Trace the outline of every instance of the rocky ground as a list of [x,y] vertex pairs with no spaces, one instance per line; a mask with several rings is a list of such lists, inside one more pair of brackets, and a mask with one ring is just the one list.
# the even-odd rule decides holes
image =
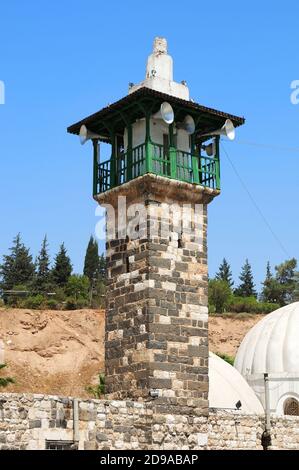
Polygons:
[[[96,383],[98,373],[104,370],[104,311],[94,310],[58,311],[41,311],[25,309],[2,309],[0,311],[0,339],[4,348],[4,359],[8,366],[7,371],[9,375],[15,377],[16,383],[8,387],[6,391],[15,392],[29,392],[88,397],[85,387],[92,383]],[[246,332],[258,321],[263,317],[259,315],[248,315],[244,317],[236,315],[232,318],[211,316],[209,326],[210,350],[234,356],[239,345]],[[0,362],[4,360],[0,356]]]

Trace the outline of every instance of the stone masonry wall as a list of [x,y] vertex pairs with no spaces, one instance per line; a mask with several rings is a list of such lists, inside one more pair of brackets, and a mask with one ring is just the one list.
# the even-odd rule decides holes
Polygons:
[[[265,415],[245,415],[237,411],[229,410],[231,411],[210,410],[209,416],[208,433],[208,449],[212,450],[263,450],[261,442],[265,424]],[[289,416],[277,417],[271,416],[271,444],[268,449],[271,450],[299,450],[299,416]]]
[[[79,400],[79,436],[78,446],[79,450],[122,450],[127,449],[162,450],[215,449],[219,450],[262,449],[261,439],[264,428],[264,416],[246,415],[236,411],[221,411],[210,410],[209,418],[198,416],[157,413],[152,403],[126,401],[90,400]],[[0,394],[0,450],[11,449],[21,449],[25,450],[46,449],[46,440],[55,441],[74,441],[73,399],[53,396],[12,394]],[[299,449],[299,417],[290,417],[271,418],[271,431],[272,445],[270,449]]]
[[[130,401],[86,400],[79,400],[79,425],[78,450],[161,449],[192,449],[207,448],[207,419],[202,417],[194,417],[179,415],[156,414],[151,403],[134,402]],[[0,394],[0,450],[14,449],[19,450],[45,450],[47,440],[54,441],[74,441],[73,399],[53,396],[10,394]]]
[[[157,413],[187,414],[200,409],[202,417],[208,414],[208,319],[207,296],[207,249],[206,242],[207,220],[207,201],[200,192],[194,196],[194,187],[176,182],[150,180],[147,186],[147,177],[143,177],[103,195],[105,204],[109,203],[114,208],[115,218],[118,222],[133,204],[144,209],[143,216],[135,223],[138,236],[129,235],[119,227],[114,237],[107,241],[106,251],[107,261],[107,291],[105,359],[106,369],[106,391],[110,399],[149,399],[149,391],[156,389],[160,395],[155,404]],[[126,199],[125,206],[120,206],[119,196]],[[133,209],[130,216],[136,216]],[[123,226],[129,226],[128,221]]]

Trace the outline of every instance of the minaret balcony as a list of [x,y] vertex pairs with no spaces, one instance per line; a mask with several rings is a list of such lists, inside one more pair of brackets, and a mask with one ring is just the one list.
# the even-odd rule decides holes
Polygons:
[[95,167],[94,184],[94,195],[99,194],[145,174],[149,173],[193,184],[220,190],[220,172],[219,161],[217,158],[199,155],[195,155],[191,153],[174,148],[165,149],[163,145],[152,142],[148,144],[144,143],[124,152],[119,153],[118,158],[112,158],[99,164]]

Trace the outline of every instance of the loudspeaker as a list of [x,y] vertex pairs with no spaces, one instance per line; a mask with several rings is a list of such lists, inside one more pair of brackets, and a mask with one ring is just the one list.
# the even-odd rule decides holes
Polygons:
[[81,145],[85,144],[88,140],[99,139],[100,137],[101,136],[87,129],[88,128],[84,125],[83,124],[80,128],[79,136],[81,144]]
[[229,119],[227,119],[222,127],[219,129],[208,133],[202,134],[202,136],[206,136],[210,135],[214,136],[215,135],[224,135],[230,140],[234,140],[235,138],[235,128],[232,121]]
[[155,114],[154,115],[153,117],[157,119],[161,119],[168,125],[172,124],[174,120],[174,112],[172,106],[167,102],[163,102],[160,107],[160,111]]
[[208,145],[202,145],[202,148],[206,153],[210,157],[215,155],[216,151],[216,145],[214,141]]
[[176,127],[179,129],[183,129],[190,135],[192,135],[194,133],[195,129],[195,124],[194,120],[191,115],[186,115],[182,123],[176,123]]

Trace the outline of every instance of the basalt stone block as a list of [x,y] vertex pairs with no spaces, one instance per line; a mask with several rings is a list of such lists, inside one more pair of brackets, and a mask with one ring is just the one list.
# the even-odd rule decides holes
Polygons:
[[[207,306],[206,229],[206,201],[201,194],[195,195],[193,186],[188,186],[182,196],[180,189],[169,193],[169,183],[167,187],[167,202],[177,204],[182,210],[185,203],[190,204],[190,211],[195,210],[195,203],[203,203],[202,215],[197,227],[200,233],[194,232],[194,223],[182,227],[172,213],[165,218],[160,206],[166,202],[164,193],[152,189],[145,191],[142,178],[137,182],[130,182],[126,187],[136,184],[134,191],[127,193],[129,203],[145,203],[148,212],[146,222],[141,224],[142,237],[133,240],[120,234],[118,239],[108,241],[107,272],[108,277],[106,323],[106,391],[109,398],[140,398],[148,399],[149,388],[157,388],[167,394],[173,392],[178,373],[187,374],[181,384],[182,390],[176,389],[176,393],[186,400],[184,406],[188,407],[187,402],[195,399],[193,394],[202,393],[187,386],[189,381],[202,383],[201,377],[205,375],[205,361],[208,355],[207,332],[207,322],[192,320],[192,312],[189,306]],[[117,204],[111,193],[107,193],[105,203]],[[181,406],[177,400],[172,402],[168,400],[162,402],[173,407]],[[119,187],[119,195],[124,188]],[[153,235],[151,228],[157,230]],[[166,228],[171,231],[167,235]]]

